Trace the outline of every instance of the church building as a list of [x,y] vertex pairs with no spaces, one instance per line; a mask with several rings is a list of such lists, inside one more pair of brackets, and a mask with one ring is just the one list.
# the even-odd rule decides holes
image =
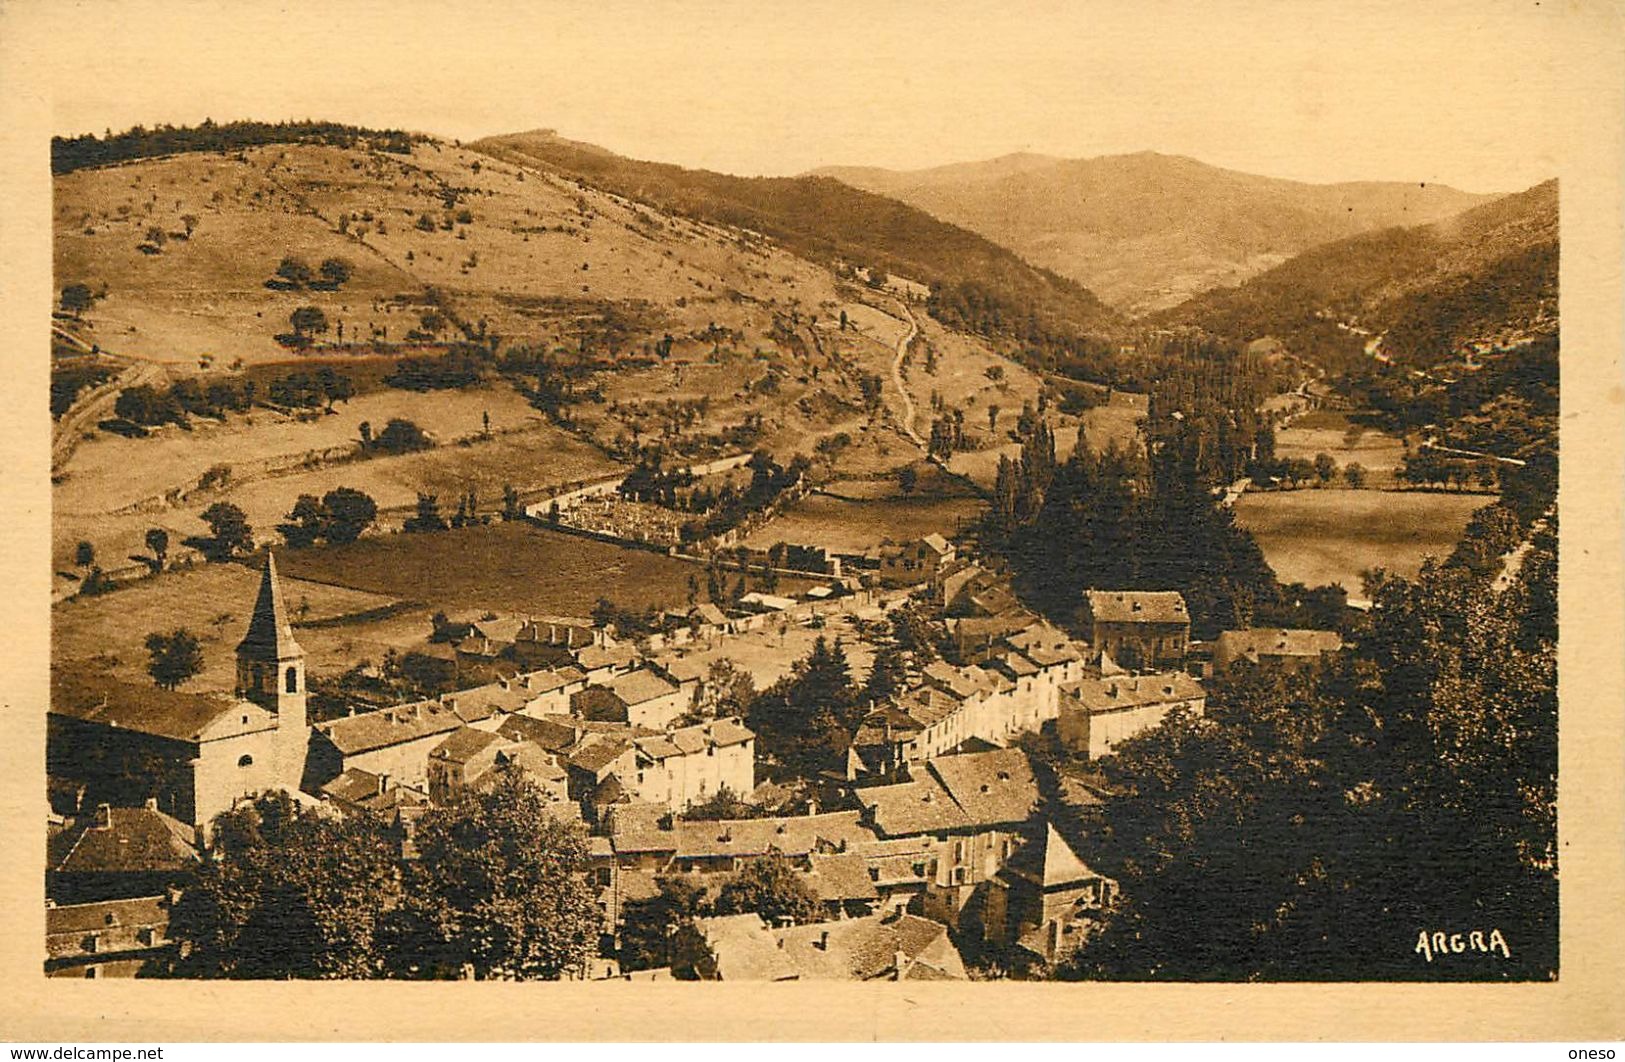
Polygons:
[[81,808],[63,809],[71,813],[104,804],[129,807],[152,801],[159,810],[201,831],[221,812],[230,809],[238,800],[276,789],[298,792],[310,736],[306,718],[305,655],[294,638],[273,560],[268,554],[246,634],[237,647],[237,687],[235,694],[183,692],[60,668],[53,670],[48,735],[48,771],[57,787],[72,789]]

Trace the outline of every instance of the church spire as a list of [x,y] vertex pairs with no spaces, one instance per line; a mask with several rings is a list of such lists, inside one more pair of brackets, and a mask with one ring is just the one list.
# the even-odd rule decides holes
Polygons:
[[268,551],[262,574],[262,579],[246,635],[237,647],[237,656],[277,661],[303,656],[304,651],[295,640],[281,591],[273,554]]

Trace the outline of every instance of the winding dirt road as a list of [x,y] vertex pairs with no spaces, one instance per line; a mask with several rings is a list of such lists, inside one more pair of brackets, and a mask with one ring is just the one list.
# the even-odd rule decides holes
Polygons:
[[905,384],[902,371],[902,366],[909,344],[919,331],[917,323],[906,304],[902,304],[903,319],[907,321],[908,329],[898,341],[896,347],[896,354],[892,366],[892,374],[895,385],[903,401],[904,411],[902,422],[903,429],[913,442],[923,450],[928,449],[927,441],[919,435],[914,426],[916,412],[914,404]]

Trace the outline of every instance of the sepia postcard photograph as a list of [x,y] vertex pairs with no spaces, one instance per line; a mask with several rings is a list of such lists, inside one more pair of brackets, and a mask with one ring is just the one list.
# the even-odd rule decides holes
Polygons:
[[[1620,198],[1622,11],[1609,3],[851,4],[300,3],[3,3],[8,114],[7,325],[8,578],[19,637],[6,651],[7,986],[18,1039],[600,1039],[1617,1039],[1622,896]],[[230,1015],[275,998],[279,1012],[239,1026]]]

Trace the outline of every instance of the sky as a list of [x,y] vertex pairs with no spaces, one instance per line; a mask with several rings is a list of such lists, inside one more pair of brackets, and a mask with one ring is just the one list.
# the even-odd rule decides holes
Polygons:
[[41,43],[24,76],[32,89],[48,94],[55,132],[67,134],[163,123],[311,117],[423,131],[461,139],[544,127],[636,157],[743,174],[791,174],[835,164],[915,168],[1027,151],[1077,158],[1154,149],[1244,171],[1311,181],[1371,179],[1440,182],[1473,191],[1514,191],[1558,174],[1557,146],[1575,116],[1556,107],[1568,68],[1555,51],[1607,26],[1601,4],[1434,0],[1424,5],[1386,0],[1078,3],[880,0],[785,3],[539,3],[419,0],[156,2],[8,0],[3,17]]

